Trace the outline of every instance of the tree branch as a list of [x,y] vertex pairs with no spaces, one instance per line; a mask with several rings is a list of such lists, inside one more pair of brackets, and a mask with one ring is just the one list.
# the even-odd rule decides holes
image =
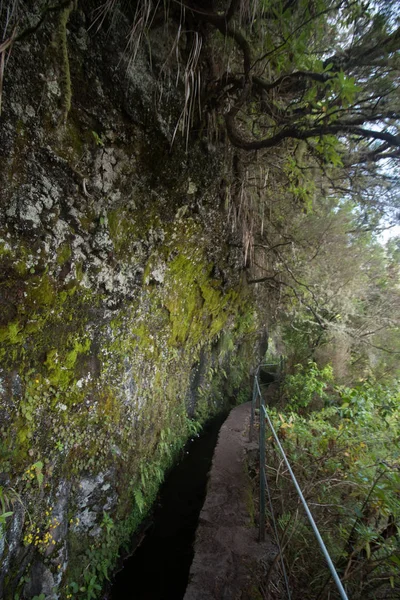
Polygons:
[[233,145],[247,151],[269,148],[276,146],[284,140],[289,138],[303,140],[313,137],[318,137],[324,135],[346,134],[351,135],[355,135],[365,139],[369,138],[386,141],[392,147],[400,148],[400,136],[396,136],[385,131],[377,131],[360,127],[350,122],[329,124],[307,129],[301,129],[293,126],[281,129],[277,134],[265,139],[249,141],[243,138],[237,130],[234,118],[237,114],[231,110],[225,115],[225,119],[228,135]]

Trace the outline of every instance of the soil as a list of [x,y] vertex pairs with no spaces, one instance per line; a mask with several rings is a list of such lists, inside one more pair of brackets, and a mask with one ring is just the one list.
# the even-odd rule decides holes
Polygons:
[[258,448],[257,443],[248,441],[248,432],[251,404],[246,403],[232,410],[229,416],[221,428],[211,468],[206,498],[200,514],[195,543],[195,556],[190,570],[189,583],[183,600],[257,600],[261,598],[259,584],[272,562],[277,551],[272,541],[268,536],[265,542],[258,542],[258,528],[254,520],[254,511],[253,498],[255,493],[248,472],[249,464],[255,463]]

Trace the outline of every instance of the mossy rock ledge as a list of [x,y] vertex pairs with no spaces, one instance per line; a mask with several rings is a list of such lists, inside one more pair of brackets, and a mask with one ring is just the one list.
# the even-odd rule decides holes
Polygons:
[[[154,30],[151,62],[143,49],[132,65],[125,53],[129,21],[121,14],[101,29],[89,28],[91,1],[50,13],[38,29],[14,45],[5,73],[0,131],[0,435],[0,513],[12,512],[0,522],[0,597],[9,600],[28,598],[93,598],[99,595],[117,560],[118,554],[148,513],[164,475],[190,434],[240,389],[257,348],[256,335],[259,325],[248,288],[243,281],[241,249],[232,240],[221,198],[221,181],[226,179],[226,159],[199,137],[190,141],[188,151],[179,136],[171,146],[174,129],[182,107],[183,85],[166,81],[160,103],[157,82],[163,62],[163,30]],[[38,2],[29,17],[34,24],[47,2]]]

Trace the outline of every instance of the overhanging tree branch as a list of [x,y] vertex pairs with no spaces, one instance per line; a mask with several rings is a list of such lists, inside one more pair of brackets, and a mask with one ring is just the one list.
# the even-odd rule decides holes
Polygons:
[[400,148],[400,135],[396,136],[386,131],[377,131],[370,129],[365,129],[357,125],[350,122],[342,123],[335,123],[306,129],[302,129],[292,126],[282,128],[277,134],[261,140],[246,140],[237,130],[234,118],[239,110],[231,110],[225,116],[225,120],[229,137],[231,141],[235,146],[248,151],[274,147],[281,143],[284,140],[289,138],[301,140],[328,135],[333,135],[344,134],[356,136],[362,139],[372,139],[385,141],[392,147]]

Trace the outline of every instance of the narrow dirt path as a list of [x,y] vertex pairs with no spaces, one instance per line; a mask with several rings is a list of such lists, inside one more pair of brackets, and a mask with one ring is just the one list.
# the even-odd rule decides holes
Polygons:
[[257,451],[257,443],[248,443],[248,428],[251,404],[246,403],[232,410],[221,429],[210,472],[206,499],[202,509],[196,534],[195,555],[190,571],[189,584],[183,600],[255,600],[261,598],[258,589],[258,581],[267,570],[276,553],[276,548],[270,539],[262,543],[258,542],[258,531],[254,521],[253,493],[252,484],[247,472],[248,458]]

